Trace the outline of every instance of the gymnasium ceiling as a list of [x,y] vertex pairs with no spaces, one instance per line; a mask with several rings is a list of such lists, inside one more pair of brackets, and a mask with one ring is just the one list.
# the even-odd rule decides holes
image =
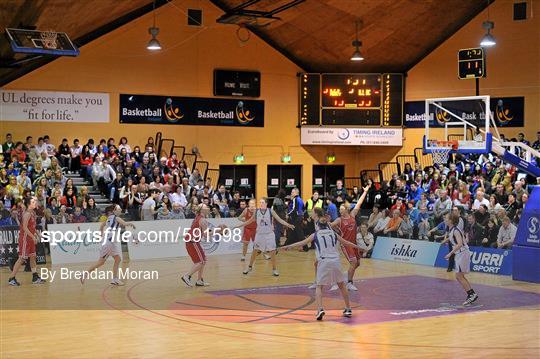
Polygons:
[[[265,26],[250,26],[251,31],[282,53],[306,71],[325,72],[406,72],[485,8],[488,0],[306,0],[276,15],[281,19],[270,22]],[[38,29],[56,29],[67,33],[76,45],[81,46],[152,10],[152,0],[0,0],[0,28],[34,26]],[[0,37],[0,86],[5,84],[53,60],[46,56],[30,58],[22,54],[13,54],[5,37]],[[360,19],[359,38],[363,44],[361,50],[366,60],[360,63],[353,63],[349,59],[354,49],[351,44],[355,37],[355,22]],[[290,0],[258,0],[245,9],[260,11],[269,11],[292,1]],[[226,12],[248,0],[208,0]],[[156,0],[156,8],[165,5],[169,0]],[[203,23],[214,23],[216,19],[203,18]],[[183,2],[176,0],[174,5],[181,6]]]

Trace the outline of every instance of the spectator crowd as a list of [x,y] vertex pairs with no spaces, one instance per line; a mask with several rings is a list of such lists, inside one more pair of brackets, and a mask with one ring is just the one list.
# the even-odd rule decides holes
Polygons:
[[[92,194],[122,206],[126,216],[131,220],[172,219],[194,218],[196,206],[201,203],[210,205],[213,217],[228,217],[246,207],[246,201],[240,199],[239,193],[229,193],[222,184],[213,189],[210,179],[204,179],[197,169],[192,169],[175,154],[165,157],[158,157],[153,138],[149,138],[144,147],[130,145],[124,136],[117,142],[112,138],[100,140],[97,145],[92,138],[83,144],[75,138],[70,145],[66,138],[56,147],[47,136],[39,137],[36,144],[30,135],[24,141],[13,142],[12,135],[8,133],[1,147],[0,158],[0,225],[19,225],[23,211],[23,198],[32,194],[38,198],[37,216],[41,224],[96,222],[104,219],[102,210]],[[70,174],[78,174],[89,185],[76,185]]]
[[[394,173],[391,179],[377,183],[364,175],[360,180],[360,185],[369,189],[358,216],[358,243],[370,250],[378,236],[397,237],[433,241],[441,241],[445,239],[447,230],[444,219],[452,212],[460,215],[459,228],[464,232],[469,245],[498,248],[511,248],[523,210],[529,200],[529,185],[538,183],[538,179],[519,172],[514,166],[503,163],[499,157],[492,155],[455,154],[446,164],[423,167],[418,163],[406,164],[400,173]],[[309,216],[314,207],[323,207],[331,221],[335,220],[340,214],[340,206],[348,206],[353,207],[362,194],[362,189],[355,186],[348,192],[342,181],[338,180],[334,187],[324,197],[316,191],[305,202],[307,234],[314,231],[314,225],[310,223]],[[540,131],[532,145],[522,134],[510,141],[520,141],[540,151]]]
[[[151,136],[145,146],[131,146],[125,136],[117,142],[112,138],[102,139],[96,144],[92,138],[83,143],[76,139],[71,141],[64,138],[57,147],[50,142],[49,136],[38,137],[37,142],[29,135],[25,141],[14,142],[9,132],[0,149],[0,225],[19,225],[23,210],[23,198],[32,194],[38,198],[37,216],[40,224],[93,222],[103,220],[103,214],[91,193],[121,206],[129,220],[156,220],[194,218],[196,206],[203,202],[211,208],[211,217],[238,217],[249,204],[238,192],[231,193],[221,183],[214,188],[211,181],[174,154],[170,156],[159,156]],[[521,214],[528,201],[528,185],[537,181],[519,173],[516,168],[491,155],[466,155],[456,154],[447,164],[423,167],[419,163],[407,164],[389,180],[377,183],[366,176],[361,178],[361,186],[369,189],[357,220],[360,225],[358,234],[369,251],[378,236],[389,236],[434,241],[443,240],[446,230],[443,218],[451,212],[459,213],[461,217],[459,227],[464,230],[470,245],[506,248],[511,247]],[[310,234],[315,228],[308,216],[315,207],[323,207],[331,221],[340,216],[341,206],[354,206],[362,194],[360,187],[346,188],[340,179],[329,193],[315,193],[302,202],[304,234]],[[280,216],[285,217],[285,209],[288,205],[284,191],[280,191],[279,208]],[[79,174],[89,185],[75,186],[72,176],[66,174]],[[532,147],[540,151],[540,133]],[[528,144],[523,135],[518,140]]]

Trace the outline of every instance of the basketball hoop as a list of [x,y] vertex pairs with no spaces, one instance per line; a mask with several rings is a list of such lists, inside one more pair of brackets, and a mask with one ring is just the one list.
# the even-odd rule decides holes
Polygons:
[[438,165],[446,165],[448,162],[449,156],[452,150],[458,150],[458,141],[454,140],[446,141],[442,141],[434,140],[429,142],[432,146],[431,151],[434,163]]
[[49,30],[50,31],[45,31],[40,34],[40,35],[42,42],[44,48],[49,49],[56,49],[57,47],[57,33]]

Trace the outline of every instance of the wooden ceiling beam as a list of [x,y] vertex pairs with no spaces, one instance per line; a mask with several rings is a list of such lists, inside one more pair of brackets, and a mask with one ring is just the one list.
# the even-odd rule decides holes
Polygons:
[[[81,47],[98,38],[140,17],[145,15],[153,10],[153,1],[150,1],[149,3],[118,18],[90,32],[73,40],[73,43],[80,47]],[[27,63],[4,74],[0,75],[0,86],[3,86],[57,59],[57,56],[45,56],[47,55],[35,59],[31,62]],[[168,0],[156,0],[155,8],[158,8],[168,3]],[[25,0],[28,2],[33,2],[33,0]]]

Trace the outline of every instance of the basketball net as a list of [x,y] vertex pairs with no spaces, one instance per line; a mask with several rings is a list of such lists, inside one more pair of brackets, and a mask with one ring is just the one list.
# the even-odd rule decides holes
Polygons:
[[45,31],[40,34],[40,35],[43,45],[44,48],[51,49],[56,49],[57,47],[57,33],[53,31]]
[[432,149],[431,147],[431,152],[434,164],[443,165],[447,165],[451,151],[457,149],[457,141],[434,141],[431,143]]

